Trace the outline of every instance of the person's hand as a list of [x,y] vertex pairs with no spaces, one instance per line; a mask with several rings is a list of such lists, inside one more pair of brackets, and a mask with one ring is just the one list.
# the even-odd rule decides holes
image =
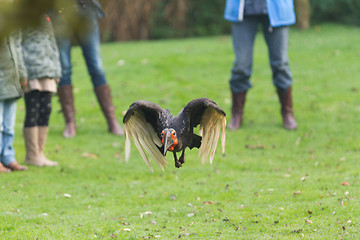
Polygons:
[[25,79],[22,79],[20,83],[21,85],[21,87],[25,87],[28,83],[28,82],[27,78],[23,78]]

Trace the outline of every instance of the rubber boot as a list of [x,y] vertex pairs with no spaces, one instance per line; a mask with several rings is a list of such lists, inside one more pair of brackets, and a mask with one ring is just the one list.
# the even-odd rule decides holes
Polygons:
[[65,86],[60,86],[58,89],[58,94],[66,124],[65,129],[63,132],[63,136],[66,138],[71,138],[75,136],[76,134],[75,112],[74,103],[73,89],[72,85],[63,85]]
[[43,152],[45,145],[48,133],[48,126],[38,126],[38,140],[39,152],[39,156],[43,162],[44,162],[46,166],[56,166],[59,164],[56,162],[52,161],[47,158],[46,157]]
[[289,130],[293,130],[297,129],[297,123],[293,114],[292,97],[292,88],[290,87],[286,90],[282,90],[284,89],[277,88],[277,92],[281,106],[281,113],[284,127]]
[[232,91],[232,117],[230,122],[227,126],[228,129],[232,130],[236,130],[240,128],[242,124],[243,118],[243,112],[245,103],[246,95],[246,91],[241,93],[236,93]]
[[120,126],[116,118],[115,113],[115,108],[112,101],[111,92],[110,88],[108,84],[104,84],[94,89],[95,93],[102,110],[105,117],[107,121],[108,126],[108,130],[112,133],[116,135],[124,135],[123,129]]

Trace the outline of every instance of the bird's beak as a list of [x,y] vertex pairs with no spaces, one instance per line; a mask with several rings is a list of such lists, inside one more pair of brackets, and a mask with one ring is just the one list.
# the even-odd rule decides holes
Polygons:
[[167,151],[169,147],[173,144],[173,139],[171,137],[171,133],[169,132],[167,132],[165,138],[164,151],[163,155],[166,156]]

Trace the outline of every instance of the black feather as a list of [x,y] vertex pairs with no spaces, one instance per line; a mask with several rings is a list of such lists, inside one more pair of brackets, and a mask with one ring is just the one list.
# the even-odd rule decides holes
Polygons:
[[[213,109],[215,114],[218,114],[225,118],[225,113],[213,100],[206,98],[199,98],[191,101],[179,112],[178,116],[173,116],[169,110],[161,108],[159,105],[148,101],[137,101],[130,105],[130,106],[124,117],[123,122],[125,126],[135,112],[136,112],[142,115],[148,123],[150,123],[153,129],[161,141],[161,132],[165,129],[174,129],[176,132],[178,140],[178,145],[176,145],[173,151],[174,152],[175,164],[177,167],[181,166],[176,157],[176,152],[183,151],[182,155],[180,158],[180,162],[184,162],[184,152],[187,147],[191,149],[195,147],[200,148],[202,140],[202,137],[193,133],[194,129],[201,123],[206,109]],[[158,147],[159,151],[163,152],[164,151],[163,147]]]

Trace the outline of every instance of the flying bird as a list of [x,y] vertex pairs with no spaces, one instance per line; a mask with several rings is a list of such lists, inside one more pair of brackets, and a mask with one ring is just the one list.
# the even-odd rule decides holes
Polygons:
[[[131,137],[140,154],[149,168],[153,171],[152,167],[145,151],[155,160],[162,170],[166,167],[168,163],[165,157],[168,151],[173,153],[175,163],[175,167],[180,168],[185,161],[185,148],[193,149],[194,147],[199,148],[199,156],[204,164],[209,155],[210,163],[212,163],[220,134],[221,133],[222,154],[225,154],[225,138],[226,114],[215,102],[207,98],[199,98],[191,101],[179,112],[178,116],[173,116],[169,110],[161,108],[159,105],[148,101],[137,101],[131,104],[123,119],[125,135],[126,136],[125,145],[125,159],[128,163],[130,157]],[[194,129],[200,124],[199,132],[200,136],[194,133]],[[176,157],[178,152],[182,152],[180,158]]]

